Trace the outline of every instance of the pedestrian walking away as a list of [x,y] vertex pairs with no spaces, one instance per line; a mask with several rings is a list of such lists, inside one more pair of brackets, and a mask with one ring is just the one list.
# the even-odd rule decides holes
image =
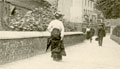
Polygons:
[[98,42],[99,46],[102,46],[103,42],[103,39],[106,35],[105,28],[104,30],[104,25],[102,24],[99,25],[100,28],[98,30],[98,35],[97,39],[98,37]]
[[51,48],[51,57],[54,59],[52,60],[58,61],[62,60],[62,56],[66,56],[66,54],[63,42],[64,34],[64,27],[62,21],[60,21],[63,15],[59,13],[56,13],[55,15],[56,19],[50,22],[50,23],[47,29],[51,34],[51,35],[48,39],[46,52],[50,46]]

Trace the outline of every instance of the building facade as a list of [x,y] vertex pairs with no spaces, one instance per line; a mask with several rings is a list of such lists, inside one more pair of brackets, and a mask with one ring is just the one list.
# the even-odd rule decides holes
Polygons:
[[96,14],[94,12],[94,1],[92,0],[58,0],[58,10],[65,14],[65,19],[71,22],[78,23],[82,23],[86,22],[86,19],[94,21],[92,20],[96,20]]

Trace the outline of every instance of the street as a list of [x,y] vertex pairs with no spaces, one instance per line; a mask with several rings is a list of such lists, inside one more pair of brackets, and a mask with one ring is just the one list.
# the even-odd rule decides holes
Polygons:
[[89,40],[86,40],[82,43],[71,46],[66,48],[66,50],[67,56],[62,58],[64,59],[63,60],[59,62],[57,62],[53,61],[51,57],[50,58],[51,53],[50,52],[45,54],[38,55],[30,58],[21,60],[14,62],[3,65],[0,66],[0,69],[120,69],[120,45],[115,42],[112,40],[111,40],[109,35],[107,35],[104,39],[103,46],[98,46],[98,42],[96,40],[95,42],[95,38],[94,36],[93,40],[91,44]]

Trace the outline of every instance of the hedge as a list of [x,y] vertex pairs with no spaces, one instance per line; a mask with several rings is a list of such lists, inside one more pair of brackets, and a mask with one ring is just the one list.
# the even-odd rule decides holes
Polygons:
[[113,29],[112,34],[118,37],[120,37],[120,25],[117,26]]

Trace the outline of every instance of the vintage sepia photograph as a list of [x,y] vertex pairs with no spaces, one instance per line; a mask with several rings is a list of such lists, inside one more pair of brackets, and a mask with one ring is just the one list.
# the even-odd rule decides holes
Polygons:
[[0,69],[120,69],[120,0],[0,0]]

